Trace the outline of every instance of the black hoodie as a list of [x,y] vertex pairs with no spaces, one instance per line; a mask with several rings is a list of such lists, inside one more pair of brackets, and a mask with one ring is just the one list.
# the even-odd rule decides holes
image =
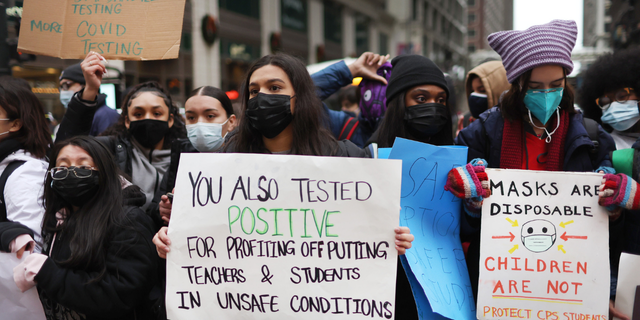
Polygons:
[[98,281],[90,281],[97,275],[95,270],[70,269],[59,266],[55,261],[63,261],[69,258],[71,251],[69,244],[69,237],[58,236],[52,244],[49,236],[43,254],[50,255],[36,276],[35,280],[47,319],[149,319],[148,296],[157,281],[158,259],[155,247],[151,241],[155,232],[152,220],[138,207],[145,203],[145,196],[138,187],[132,185],[123,190],[127,223],[131,228],[114,228],[105,245],[106,255],[106,275]]

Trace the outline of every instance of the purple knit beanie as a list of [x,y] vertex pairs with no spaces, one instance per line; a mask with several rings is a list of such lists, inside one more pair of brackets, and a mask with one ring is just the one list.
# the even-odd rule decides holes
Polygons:
[[571,20],[554,20],[546,24],[533,26],[523,31],[516,30],[502,31],[490,34],[488,38],[489,45],[501,56],[503,64],[506,70],[509,83],[513,83],[518,77],[527,71],[543,65],[559,65],[565,68],[569,75],[573,69],[573,63],[571,59],[571,52],[574,48],[578,32],[576,22]]

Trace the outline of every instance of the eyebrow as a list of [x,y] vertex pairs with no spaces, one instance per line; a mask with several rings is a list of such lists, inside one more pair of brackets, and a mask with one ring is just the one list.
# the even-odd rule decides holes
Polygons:
[[[411,92],[421,92],[431,94],[431,92],[427,90],[423,89],[415,89]],[[438,95],[445,94],[447,93],[443,90],[440,91],[435,93],[435,95]]]
[[[284,84],[285,83],[282,79],[276,78],[272,78],[274,79],[270,79],[265,82],[269,83],[276,82],[280,82]],[[248,85],[252,86],[253,85],[258,85],[257,83],[253,82],[252,82]]]
[[[563,77],[558,79],[557,79],[550,82],[551,83],[557,82],[566,79]],[[528,82],[537,84],[541,84],[544,82],[531,81],[531,80]]]
[[[152,109],[155,109],[162,108],[162,106],[158,105],[154,106],[152,106]],[[144,109],[142,106],[134,106],[133,109],[141,109],[145,110]]]
[[[204,112],[212,112],[210,111],[218,112],[218,110],[214,108],[209,108],[203,111]],[[190,111],[185,111],[185,113],[197,113],[194,111],[188,110]]]

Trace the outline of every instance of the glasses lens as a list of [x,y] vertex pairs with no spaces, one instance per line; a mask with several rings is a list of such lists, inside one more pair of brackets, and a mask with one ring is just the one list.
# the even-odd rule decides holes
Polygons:
[[51,170],[51,174],[53,179],[55,180],[59,180],[67,178],[68,170],[66,167],[56,167],[52,169]]
[[611,99],[608,97],[604,96],[604,97],[599,98],[597,102],[600,107],[603,108],[603,109],[608,107],[611,102]]
[[629,93],[626,92],[628,91],[622,90],[621,90],[617,92],[615,98],[617,102],[622,102],[627,101],[629,97]]
[[86,178],[91,176],[92,172],[90,167],[86,166],[80,166],[82,167],[77,167],[74,169],[75,173],[78,178]]

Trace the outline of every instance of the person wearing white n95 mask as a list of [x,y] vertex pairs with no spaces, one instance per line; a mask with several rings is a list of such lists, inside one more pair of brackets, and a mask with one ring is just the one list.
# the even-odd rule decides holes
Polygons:
[[227,134],[236,128],[237,120],[230,100],[223,90],[209,86],[205,86],[193,90],[185,103],[185,120],[188,139],[178,139],[172,143],[171,152],[171,161],[168,169],[153,200],[156,205],[151,210],[155,212],[168,224],[171,204],[166,194],[172,191],[175,185],[177,170],[181,153],[215,152],[223,146]]

